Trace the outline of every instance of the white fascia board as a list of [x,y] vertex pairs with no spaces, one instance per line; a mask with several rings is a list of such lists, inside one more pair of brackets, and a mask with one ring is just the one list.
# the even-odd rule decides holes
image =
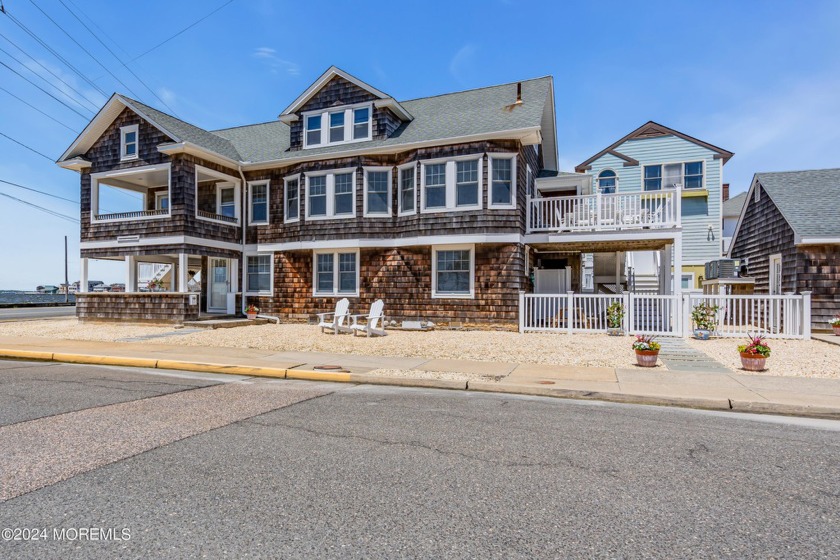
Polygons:
[[157,147],[158,151],[164,154],[169,155],[184,153],[202,158],[219,164],[237,169],[242,163],[202,147],[190,142],[183,142],[162,144]]
[[433,245],[474,244],[513,243],[521,243],[523,237],[519,234],[474,234],[476,235],[424,236],[396,239],[350,239],[310,241],[248,245],[246,250],[265,252],[274,252],[325,249],[363,248],[394,248]]
[[97,249],[123,247],[129,246],[140,247],[176,244],[185,244],[231,250],[241,252],[243,248],[241,244],[201,238],[190,236],[172,236],[152,237],[144,238],[141,235],[137,241],[129,242],[120,242],[116,240],[90,241],[84,241],[80,243],[80,249]]
[[79,172],[85,168],[90,168],[92,165],[92,163],[80,157],[75,157],[70,159],[62,161],[61,160],[56,162],[57,165],[62,168]]
[[338,76],[365,90],[381,99],[385,99],[390,98],[390,96],[340,69],[335,66],[332,66],[311,85],[281,113],[281,117],[288,114],[293,113],[306,103],[313,96],[327,83],[334,77]]
[[831,245],[840,244],[840,237],[801,237],[796,234],[795,245]]
[[549,233],[527,234],[523,237],[523,243],[554,243],[561,244],[565,243],[608,242],[657,240],[672,240],[682,235],[681,229],[673,228],[657,230],[634,230],[622,232],[613,231],[572,233],[568,232],[553,234]]

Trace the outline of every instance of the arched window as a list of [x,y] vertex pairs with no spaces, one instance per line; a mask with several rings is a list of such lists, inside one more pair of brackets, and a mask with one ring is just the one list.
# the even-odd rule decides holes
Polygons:
[[598,176],[598,186],[600,194],[612,194],[616,192],[617,180],[617,176],[615,172],[609,169],[601,172]]

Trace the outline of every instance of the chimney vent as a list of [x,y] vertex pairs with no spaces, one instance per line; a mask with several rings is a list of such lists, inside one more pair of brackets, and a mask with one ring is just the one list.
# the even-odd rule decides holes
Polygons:
[[517,82],[517,95],[515,103],[516,105],[522,104],[522,86],[521,82]]

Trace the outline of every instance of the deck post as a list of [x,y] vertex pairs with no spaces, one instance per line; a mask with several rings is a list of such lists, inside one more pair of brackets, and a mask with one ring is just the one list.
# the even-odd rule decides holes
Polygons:
[[802,291],[802,301],[803,309],[802,318],[803,322],[802,327],[802,338],[805,340],[811,340],[811,316],[812,312],[811,307],[811,303],[812,291]]
[[622,304],[624,307],[625,312],[622,325],[623,329],[626,334],[630,334],[631,327],[633,323],[632,310],[631,293],[625,292],[622,296]]
[[570,335],[573,331],[573,315],[574,293],[570,290],[567,294],[567,304],[566,311],[567,331]]
[[136,257],[128,254],[125,258],[126,273],[125,282],[125,292],[134,292],[138,291],[137,286],[137,270]]
[[177,285],[178,292],[188,292],[187,282],[188,284],[188,255],[184,253],[179,253],[178,256],[177,270],[178,286]]
[[531,218],[532,202],[532,198],[530,193],[526,193],[526,233],[530,233],[532,228]]
[[520,333],[524,333],[525,327],[525,291],[520,289],[519,294],[518,316],[519,330]]
[[691,292],[680,293],[681,297],[682,313],[683,314],[682,321],[680,326],[682,331],[681,336],[684,338],[689,338],[692,331],[691,306]]
[[78,292],[85,293],[89,292],[88,275],[88,258],[80,258],[80,283],[79,287]]
[[678,184],[675,189],[673,196],[674,196],[674,227],[680,227],[681,223],[681,214],[682,186]]

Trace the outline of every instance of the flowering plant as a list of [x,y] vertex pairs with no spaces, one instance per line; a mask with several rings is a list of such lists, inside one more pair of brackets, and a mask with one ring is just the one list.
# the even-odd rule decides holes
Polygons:
[[839,313],[833,317],[829,322],[832,327],[840,327],[840,313]]
[[625,309],[622,303],[616,300],[607,307],[607,320],[609,328],[620,329],[625,315]]
[[717,314],[719,310],[719,306],[706,303],[701,303],[693,307],[691,314],[693,322],[698,330],[703,330],[714,331],[717,323]]
[[632,345],[632,349],[639,351],[659,351],[661,347],[660,343],[653,340],[655,338],[652,336],[636,335],[636,339]]
[[159,279],[153,279],[148,282],[148,289],[154,291],[159,291],[163,290],[164,286],[163,280],[158,278]]
[[749,335],[750,345],[739,345],[738,348],[739,353],[748,354],[755,356],[760,356],[766,358],[770,356],[771,350],[769,346],[765,342],[763,337],[759,335]]
[[254,305],[250,304],[246,307],[245,312],[248,314],[255,313],[259,313],[260,309]]

